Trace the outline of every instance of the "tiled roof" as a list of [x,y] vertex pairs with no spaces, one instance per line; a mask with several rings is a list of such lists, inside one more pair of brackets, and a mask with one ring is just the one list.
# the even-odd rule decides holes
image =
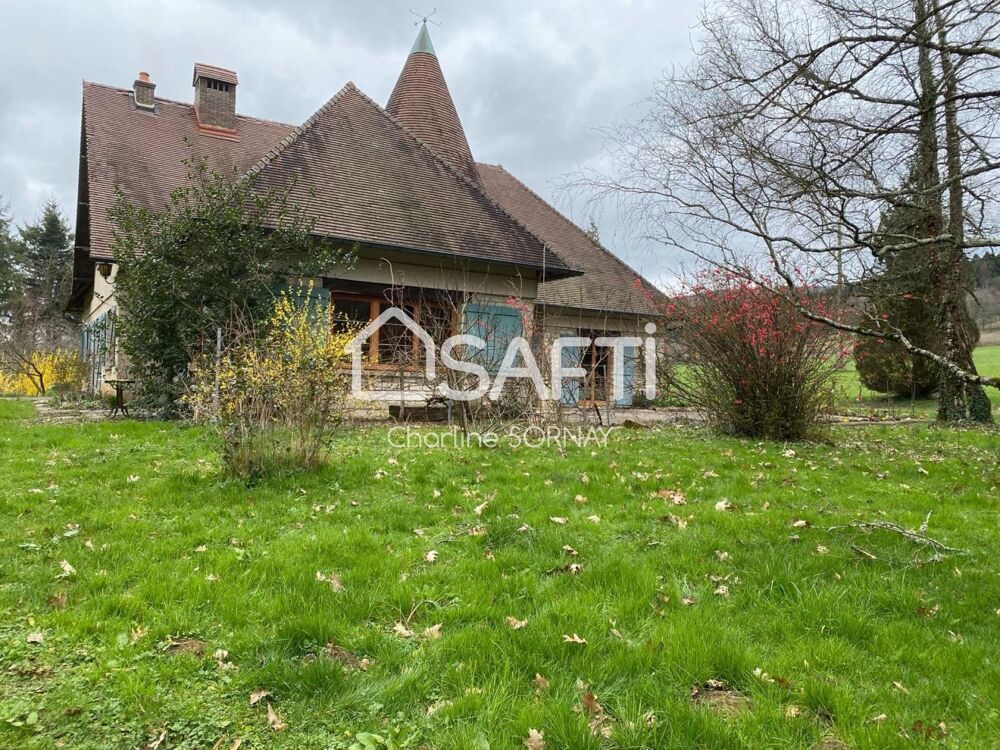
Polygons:
[[378,245],[544,269],[553,277],[566,275],[569,269],[560,257],[544,248],[542,241],[488,197],[479,186],[440,157],[350,82],[299,128],[268,153],[252,168],[262,189],[287,186],[294,177],[291,198],[311,207],[317,234]]
[[215,66],[201,63],[195,63],[193,75],[193,83],[199,78],[211,79],[236,85],[238,84],[237,72]]
[[265,153],[293,130],[293,126],[238,115],[238,139],[225,139],[206,134],[199,129],[193,106],[157,97],[155,112],[142,111],[134,106],[131,91],[92,83],[83,83],[83,152],[86,159],[88,204],[78,222],[77,243],[90,248],[92,259],[111,258],[112,231],[107,215],[114,202],[116,184],[136,204],[151,208],[165,206],[172,190],[184,184],[187,173],[185,162],[193,157],[206,159],[209,167],[222,173],[247,170]]
[[633,313],[656,313],[658,304],[665,298],[659,291],[616,256],[590,237],[585,232],[500,166],[479,163],[478,170],[486,193],[541,239],[570,266],[585,271],[582,276],[545,282],[539,288],[538,301],[550,305],[605,311]]
[[385,109],[431,149],[472,180],[478,182],[479,175],[459,117],[425,26],[423,26],[393,90]]

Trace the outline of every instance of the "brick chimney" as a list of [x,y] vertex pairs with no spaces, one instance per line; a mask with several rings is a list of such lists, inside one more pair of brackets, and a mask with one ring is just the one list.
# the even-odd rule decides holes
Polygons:
[[133,84],[133,91],[135,106],[140,109],[151,110],[155,110],[155,83],[151,82],[149,73],[145,71],[141,71]]
[[193,82],[195,89],[194,105],[199,125],[212,129],[216,129],[235,133],[237,124],[236,115],[236,88],[238,83],[237,74],[233,71],[204,64],[196,63],[194,67]]

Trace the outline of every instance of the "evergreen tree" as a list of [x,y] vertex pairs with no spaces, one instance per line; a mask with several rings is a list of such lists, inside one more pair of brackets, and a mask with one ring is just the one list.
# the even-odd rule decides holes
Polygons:
[[11,234],[11,221],[6,206],[0,206],[0,325],[9,323],[12,313],[12,305],[15,299],[20,295],[22,288],[20,270],[23,252],[22,244]]
[[41,215],[35,223],[20,228],[19,232],[23,246],[23,280],[26,308],[38,324],[51,329],[63,327],[63,311],[69,295],[72,276],[73,252],[73,236],[54,202],[50,200],[43,208]]

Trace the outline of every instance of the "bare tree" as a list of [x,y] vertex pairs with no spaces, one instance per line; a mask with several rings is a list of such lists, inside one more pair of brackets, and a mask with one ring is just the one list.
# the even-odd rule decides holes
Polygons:
[[[996,126],[1000,100],[998,26],[1000,7],[995,0],[723,0],[706,7],[695,63],[657,83],[647,116],[611,131],[612,174],[585,173],[575,184],[620,198],[651,239],[678,248],[781,293],[796,304],[806,287],[838,285],[844,273],[853,294],[863,296],[886,254],[918,251],[933,268],[935,309],[945,344],[940,352],[915,345],[901,330],[878,319],[878,309],[853,310],[853,314],[827,318],[800,305],[801,314],[842,331],[896,341],[911,354],[929,359],[942,368],[940,417],[990,419],[990,405],[982,386],[1000,387],[1000,380],[979,375],[972,360],[966,303],[968,255],[1000,244],[995,210],[1000,181],[1000,144]],[[884,212],[906,207],[919,209],[924,219],[913,233],[886,238],[878,229]]]

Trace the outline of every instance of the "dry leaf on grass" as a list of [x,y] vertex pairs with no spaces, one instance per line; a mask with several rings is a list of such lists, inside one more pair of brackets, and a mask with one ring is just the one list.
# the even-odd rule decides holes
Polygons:
[[405,624],[401,622],[396,622],[393,628],[393,632],[403,638],[410,638],[414,636],[414,632],[408,628]]
[[426,553],[424,557],[425,561],[429,563],[433,563],[437,560],[439,553],[435,550],[431,550]]
[[535,685],[538,692],[539,692],[549,689],[549,681],[539,673],[536,673],[534,680]]
[[587,640],[581,637],[577,633],[573,633],[572,635],[563,634],[562,636],[563,642],[584,645],[588,644]]
[[751,700],[737,691],[721,680],[709,679],[703,684],[693,686],[691,690],[691,698],[694,703],[705,706],[724,714],[733,714],[751,707]]
[[156,738],[144,744],[140,748],[140,750],[158,750],[158,749],[164,741],[166,736],[166,729],[162,729]]
[[481,516],[483,512],[487,507],[489,505],[489,501],[485,501],[473,509],[476,516]]
[[58,564],[62,572],[55,577],[58,578],[65,578],[76,574],[76,570],[67,560],[63,560]]
[[172,639],[167,642],[166,649],[168,653],[173,654],[187,653],[197,656],[201,656],[204,651],[205,643],[199,639],[188,637],[177,639]]
[[254,691],[250,694],[249,701],[250,706],[253,707],[263,699],[272,695],[271,691],[265,690],[258,690]]
[[563,552],[570,556],[577,556],[578,552],[574,548],[569,545],[565,545],[561,548]]
[[436,639],[441,637],[442,624],[440,623],[429,627],[424,630],[422,636],[429,639]]
[[344,591],[344,587],[341,579],[337,573],[331,571],[329,574],[325,574],[320,571],[316,571],[316,580],[319,582],[328,583],[331,589],[335,592],[339,593]]
[[506,619],[507,624],[511,629],[516,630],[526,627],[528,624],[528,620],[519,620],[512,616],[508,616]]
[[44,634],[41,632],[35,632],[27,635],[26,640],[27,644],[39,644],[43,643],[44,639]]
[[523,741],[523,745],[530,750],[545,750],[546,746],[543,733],[533,728],[530,728],[527,736]]
[[283,721],[270,703],[267,703],[267,717],[270,728],[277,732],[282,732],[288,727]]
[[724,499],[715,503],[715,511],[731,511],[733,508],[733,504],[728,500]]
[[560,525],[564,525],[568,523],[568,519],[564,517],[552,516],[549,520],[554,523]]
[[791,522],[791,526],[794,528],[807,528],[811,526],[811,523],[807,520],[802,519],[798,519]]

